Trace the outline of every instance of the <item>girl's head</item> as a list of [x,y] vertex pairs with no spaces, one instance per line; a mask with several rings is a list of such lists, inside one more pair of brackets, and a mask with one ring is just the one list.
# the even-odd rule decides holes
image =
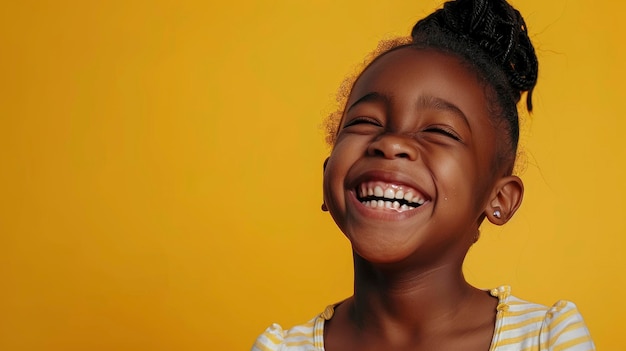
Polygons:
[[413,29],[411,43],[396,45],[377,56],[358,77],[352,86],[333,141],[333,149],[324,170],[324,201],[335,221],[350,240],[356,253],[372,262],[397,262],[410,258],[461,261],[478,234],[478,228],[485,217],[497,224],[504,224],[520,206],[523,189],[521,180],[511,174],[515,157],[519,130],[516,104],[527,90],[527,108],[532,109],[531,93],[537,79],[537,61],[522,18],[517,11],[501,0],[459,0],[447,3],[439,10],[417,23]]

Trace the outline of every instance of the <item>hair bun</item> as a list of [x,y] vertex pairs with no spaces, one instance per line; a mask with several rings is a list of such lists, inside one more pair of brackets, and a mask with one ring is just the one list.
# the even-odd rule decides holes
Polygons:
[[505,73],[512,88],[517,91],[518,101],[522,92],[528,91],[527,102],[528,110],[532,110],[532,91],[537,81],[538,63],[536,55],[528,34],[526,25],[520,13],[503,0],[459,0],[446,2],[442,8],[417,23],[412,30],[413,41],[420,41],[424,34],[428,35],[434,31],[442,31],[461,37],[461,39],[470,41],[482,48]]

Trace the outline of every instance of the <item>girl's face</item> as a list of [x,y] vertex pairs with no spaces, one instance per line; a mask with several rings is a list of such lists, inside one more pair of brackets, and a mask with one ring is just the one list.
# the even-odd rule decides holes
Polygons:
[[455,262],[462,260],[475,239],[498,172],[492,166],[496,151],[496,131],[490,120],[484,84],[455,57],[435,50],[404,47],[390,52],[378,59],[363,72],[352,89],[334,147],[324,172],[324,200],[333,218],[351,242],[356,253],[368,261],[378,263],[425,262]]

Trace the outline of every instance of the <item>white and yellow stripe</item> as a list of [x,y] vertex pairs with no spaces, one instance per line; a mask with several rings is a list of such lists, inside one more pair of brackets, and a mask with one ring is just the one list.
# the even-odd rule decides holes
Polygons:
[[[561,300],[550,307],[528,302],[510,295],[510,287],[504,286],[491,290],[491,294],[499,299],[497,310],[496,323],[490,351],[587,351],[596,350],[582,317],[573,303]],[[285,331],[280,325],[274,324],[267,328],[265,332],[257,339],[251,351],[324,351],[324,322],[332,317],[334,310],[334,306],[328,306],[325,311],[308,322]]]

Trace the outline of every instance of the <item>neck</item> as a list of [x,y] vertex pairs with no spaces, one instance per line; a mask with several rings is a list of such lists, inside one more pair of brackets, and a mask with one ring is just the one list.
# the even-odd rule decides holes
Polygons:
[[355,270],[355,292],[350,314],[356,325],[363,331],[374,328],[380,331],[393,330],[393,334],[415,335],[432,333],[441,330],[448,330],[458,320],[463,318],[468,305],[478,297],[479,291],[467,283],[462,273],[462,262],[444,263],[417,271],[377,265],[367,262],[356,254],[354,256]]

